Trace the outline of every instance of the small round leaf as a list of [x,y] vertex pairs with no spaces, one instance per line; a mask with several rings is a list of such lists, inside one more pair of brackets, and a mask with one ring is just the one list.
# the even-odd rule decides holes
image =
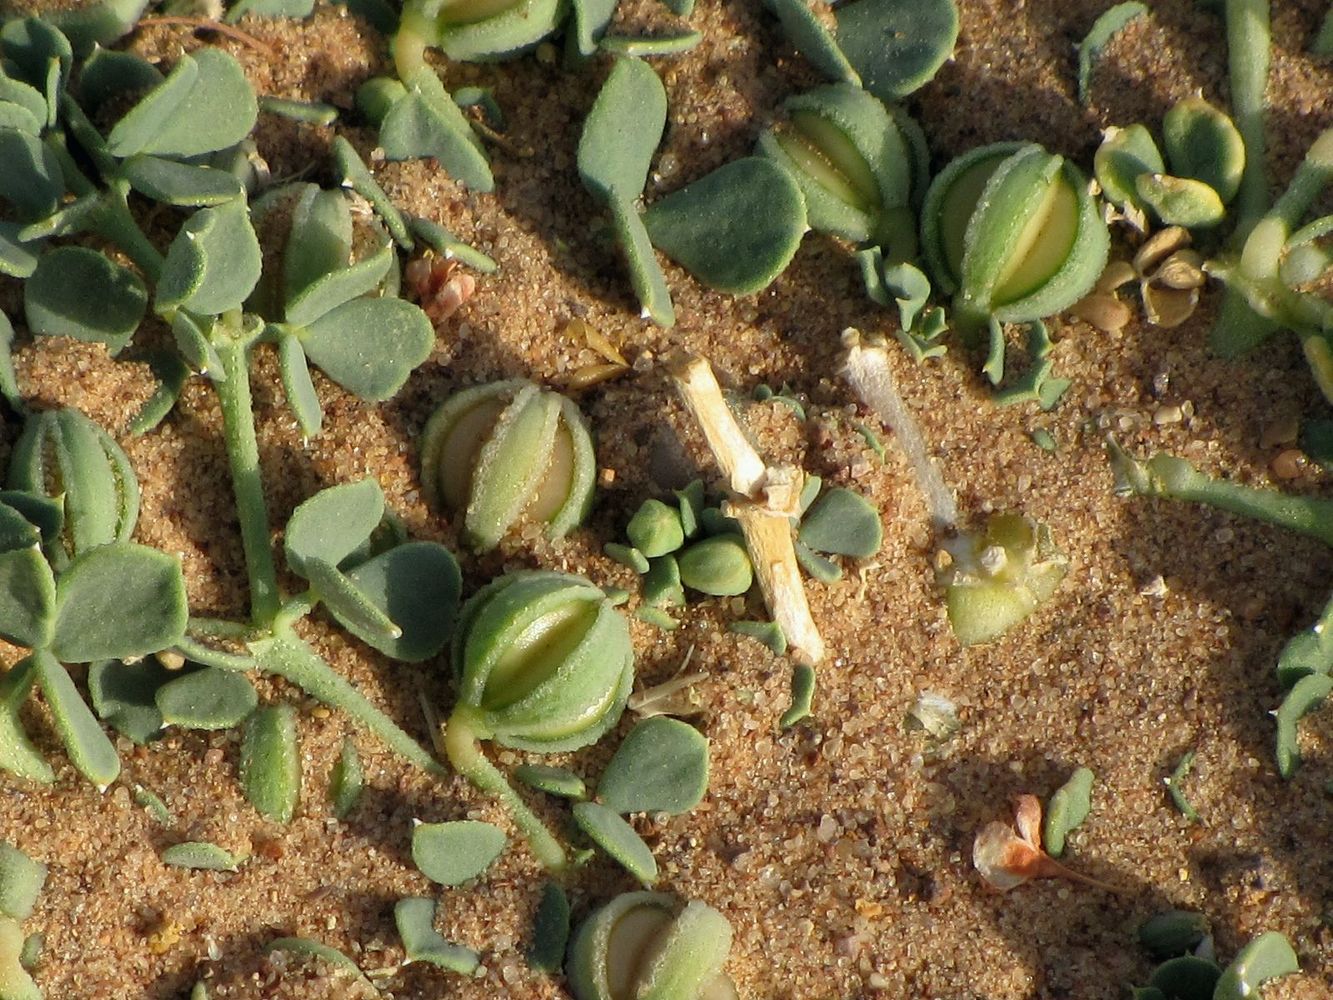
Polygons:
[[595,844],[620,864],[646,887],[654,884],[658,875],[657,865],[650,849],[628,823],[608,807],[592,802],[581,802],[574,805],[573,812],[576,823]]
[[504,848],[506,841],[505,833],[490,824],[476,821],[459,821],[434,824],[418,824],[412,832],[412,857],[419,870],[428,878],[441,885],[454,886],[478,877],[487,869]]
[[649,812],[683,813],[693,808],[702,800],[708,785],[709,763],[707,740],[693,727],[679,720],[659,715],[639,723],[628,735],[609,763],[597,787],[598,798],[608,807],[618,813]]
[[138,276],[94,250],[82,247],[61,247],[42,255],[33,274],[24,285],[24,308],[28,325],[35,335],[70,337],[80,341],[105,343],[114,354],[129,342],[143,317],[147,304],[147,291]]
[[215,667],[206,667],[176,677],[157,690],[155,702],[165,723],[189,729],[216,730],[231,728],[245,719],[257,706],[257,695],[253,685],[245,675]]

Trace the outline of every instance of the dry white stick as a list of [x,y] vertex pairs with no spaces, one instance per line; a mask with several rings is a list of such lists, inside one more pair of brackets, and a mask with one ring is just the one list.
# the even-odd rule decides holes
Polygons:
[[925,498],[928,510],[937,528],[952,530],[956,528],[958,515],[955,498],[929,455],[924,437],[914,417],[899,393],[883,343],[867,344],[855,328],[849,328],[841,335],[847,354],[842,373],[862,401],[894,430],[899,445],[912,467]]
[[794,550],[792,520],[797,515],[804,474],[796,468],[767,466],[746,439],[724,399],[709,362],[701,358],[686,355],[669,362],[668,369],[686,403],[703,430],[707,442],[730,485],[732,496],[724,512],[738,520],[768,609],[786,637],[795,659],[812,666],[824,657],[825,646],[811,615]]

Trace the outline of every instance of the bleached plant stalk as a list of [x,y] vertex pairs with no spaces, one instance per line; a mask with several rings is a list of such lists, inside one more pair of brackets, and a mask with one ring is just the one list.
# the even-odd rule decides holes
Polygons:
[[884,341],[868,342],[855,328],[848,328],[841,336],[847,352],[842,373],[860,399],[894,430],[900,447],[911,465],[924,496],[929,513],[937,529],[953,532],[957,529],[958,514],[955,499],[928,453],[924,435],[898,390]]
[[809,608],[794,549],[792,521],[799,515],[799,499],[805,474],[791,466],[768,466],[746,438],[728,407],[708,360],[683,354],[668,362],[668,371],[685,402],[702,429],[707,443],[728,482],[731,495],[725,511],[739,522],[767,608],[784,633],[797,661],[812,666],[824,658],[825,646]]

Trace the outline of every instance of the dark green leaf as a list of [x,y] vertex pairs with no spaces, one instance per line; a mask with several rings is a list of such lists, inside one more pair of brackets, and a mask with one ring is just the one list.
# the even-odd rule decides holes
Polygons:
[[133,543],[113,542],[87,551],[77,556],[61,575],[56,591],[57,610],[52,651],[64,662],[84,662],[140,656],[166,648],[183,635],[187,617],[186,594],[179,560],[168,554]]
[[30,279],[24,284],[24,308],[28,324],[33,333],[46,336],[62,336],[83,341],[105,343],[113,354],[128,344],[143,317],[147,303],[147,290],[138,276],[94,250],[82,247],[60,247],[43,255]]
[[329,794],[335,816],[341,820],[346,819],[356,807],[360,800],[364,786],[364,770],[358,753],[350,737],[344,737],[339,757],[331,772],[329,782]]
[[858,493],[839,487],[835,487],[824,491],[802,519],[798,535],[800,541],[815,551],[866,559],[878,552],[882,543],[882,530],[878,510]]
[[1326,674],[1310,674],[1299,679],[1287,694],[1276,713],[1277,732],[1276,737],[1276,753],[1279,772],[1284,778],[1289,778],[1295,771],[1300,761],[1297,725],[1301,718],[1319,706],[1333,691],[1333,676]]
[[426,66],[404,81],[409,92],[391,107],[381,124],[379,140],[388,160],[400,160],[427,157],[435,158],[445,171],[473,190],[485,193],[493,190],[494,182],[484,149],[467,120],[441,84],[433,68]]
[[58,660],[45,650],[36,650],[32,656],[37,672],[37,683],[46,698],[56,728],[76,769],[100,788],[106,788],[120,773],[120,762],[114,747],[83,700],[68,673]]
[[765,6],[777,16],[788,38],[796,49],[819,71],[831,80],[847,82],[855,86],[861,86],[860,78],[829,30],[805,0],[764,0]]
[[40,546],[42,539],[39,529],[17,510],[7,504],[0,503],[0,554],[8,553],[17,550],[36,548]]
[[597,786],[597,794],[602,803],[617,813],[648,812],[665,812],[674,815],[689,811],[701,801],[707,789],[709,770],[708,742],[695,728],[679,720],[659,715],[639,723],[630,733],[610,761]]
[[41,783],[49,783],[55,780],[54,771],[28,739],[19,717],[20,710],[36,680],[36,668],[32,657],[26,657],[0,676],[0,769],[21,778]]
[[1291,945],[1283,935],[1277,932],[1266,932],[1248,943],[1222,973],[1215,986],[1212,1000],[1248,1000],[1258,994],[1260,986],[1268,980],[1300,971],[1298,959]]
[[169,847],[162,852],[161,859],[167,865],[195,870],[220,871],[238,871],[239,860],[219,845],[206,842],[184,842]]
[[107,139],[111,154],[124,158],[140,152],[171,157],[189,157],[224,149],[248,137],[257,120],[257,100],[237,60],[218,48],[203,48],[190,55],[183,55],[167,79],[144,98],[118,122]]
[[121,735],[141,746],[158,737],[164,725],[163,717],[157,706],[157,691],[179,674],[165,668],[152,657],[132,663],[110,660],[97,661],[89,667],[88,684],[93,708],[100,719],[110,725]]
[[338,119],[339,111],[335,106],[326,103],[301,101],[278,98],[270,96],[261,96],[258,100],[259,111],[305,124],[324,126],[332,125]]
[[399,901],[394,908],[395,923],[403,943],[408,962],[423,961],[470,977],[480,965],[480,956],[469,949],[449,943],[434,929],[435,900],[424,897],[408,897]]
[[0,128],[0,199],[12,205],[20,221],[36,221],[54,212],[64,191],[64,182],[58,159],[50,149],[33,136],[12,128]]
[[646,887],[650,886],[656,881],[658,874],[657,865],[650,849],[629,824],[612,810],[595,802],[579,802],[572,807],[576,823],[595,844],[620,864]]
[[303,326],[308,325],[338,307],[375,289],[381,283],[396,258],[391,244],[386,244],[370,255],[354,264],[331,271],[315,279],[298,294],[289,299],[286,308],[287,323]]
[[1158,966],[1150,980],[1150,985],[1160,990],[1170,1000],[1212,1000],[1214,987],[1222,971],[1215,962],[1191,955],[1171,959]]
[[96,115],[100,107],[109,101],[150,90],[160,84],[164,78],[159,70],[148,61],[132,53],[98,48],[82,65],[78,81],[79,104],[90,115]]
[[187,220],[170,246],[157,288],[157,310],[187,309],[199,315],[216,315],[241,306],[257,284],[261,272],[262,256],[244,201],[239,199],[219,206],[201,209]]
[[154,392],[127,425],[128,433],[136,436],[144,434],[158,426],[175,405],[191,372],[189,368],[177,353],[163,350],[152,352],[146,359],[158,384]]
[[1053,857],[1060,857],[1063,853],[1067,835],[1085,820],[1091,809],[1091,792],[1094,776],[1090,769],[1080,767],[1070,777],[1051,797],[1043,822],[1042,839],[1045,850]]
[[1181,910],[1171,910],[1151,918],[1140,927],[1138,937],[1140,944],[1159,960],[1177,956],[1193,950],[1203,939],[1208,932],[1208,920],[1200,914]]
[[351,301],[326,314],[304,329],[300,335],[307,356],[333,380],[355,395],[369,401],[382,401],[391,397],[400,389],[412,371],[429,357],[435,341],[434,329],[425,314],[416,306],[399,299],[376,299],[364,298]]
[[16,68],[20,76],[35,87],[47,88],[53,63],[59,77],[67,77],[73,58],[73,52],[67,37],[51,21],[36,17],[10,19],[0,30],[0,54]]
[[414,863],[427,878],[441,885],[454,886],[479,877],[492,863],[504,848],[506,841],[505,833],[490,824],[476,821],[457,821],[434,824],[416,824],[412,834],[412,855]]
[[99,46],[108,46],[130,32],[148,5],[148,0],[100,0],[88,6],[51,12],[48,17],[68,38],[74,54],[82,58]]
[[334,618],[359,637],[373,645],[387,645],[401,637],[402,631],[389,617],[355,586],[348,576],[329,563],[315,559],[305,561],[304,571],[314,593]]
[[581,800],[588,796],[585,781],[575,773],[565,768],[534,764],[521,764],[514,769],[513,775],[515,779],[530,787],[548,794],[570,799]]
[[398,245],[404,250],[411,251],[414,245],[404,217],[378,183],[353,146],[342,136],[335,136],[332,145],[332,152],[335,164],[343,178],[342,183],[369,201]]
[[816,684],[816,675],[813,667],[807,664],[799,664],[793,668],[791,687],[791,704],[778,721],[781,729],[787,729],[810,716]]
[[182,310],[172,316],[172,332],[178,350],[185,361],[199,373],[215,378],[221,378],[223,373],[223,363],[210,339],[214,324],[212,319],[201,319]]
[[282,952],[299,956],[317,958],[336,968],[350,973],[368,990],[374,990],[373,986],[357,964],[340,950],[310,939],[298,937],[287,937],[274,940],[267,946],[266,953]]
[[604,201],[628,205],[642,192],[651,162],[665,126],[667,106],[664,86],[650,65],[636,58],[618,58],[585,121],[577,152],[578,170],[585,186]]
[[531,946],[528,951],[528,960],[532,968],[548,973],[558,971],[563,963],[570,930],[570,907],[566,893],[558,883],[549,882],[544,886],[542,897],[535,915]]
[[1134,0],[1113,5],[1099,16],[1078,48],[1078,96],[1081,103],[1088,104],[1088,94],[1094,61],[1117,34],[1130,22],[1149,12],[1147,5]]
[[124,179],[137,191],[155,200],[176,206],[193,207],[216,206],[240,197],[245,193],[239,180],[228,172],[211,167],[178,163],[168,159],[140,154],[128,159],[122,166]]
[[380,523],[385,512],[383,492],[375,478],[367,478],[356,482],[329,487],[309,498],[297,507],[288,522],[284,541],[286,558],[295,571],[303,574],[309,561],[317,560],[336,566],[349,556],[367,539]]
[[444,227],[431,220],[415,216],[410,216],[408,222],[411,232],[447,260],[454,259],[484,274],[491,274],[498,270],[498,264],[487,255],[465,243]]
[[913,92],[930,80],[953,52],[959,29],[959,16],[954,0],[856,0],[836,8],[836,40],[848,60],[859,74],[865,89],[885,101],[897,101]]
[[265,817],[283,823],[291,822],[299,801],[301,782],[301,765],[294,710],[288,704],[259,708],[246,720],[241,747],[240,764],[241,781],[248,801]]
[[33,123],[34,129],[28,133],[37,136],[46,124],[48,109],[45,97],[41,91],[27,84],[0,74],[0,106],[7,104],[14,106],[27,113],[27,118]]
[[253,685],[244,674],[213,667],[205,668],[178,675],[157,690],[155,701],[164,723],[189,729],[208,730],[227,729],[237,725],[254,711],[259,701]]
[[662,270],[655,256],[649,235],[637,210],[629,200],[617,197],[610,203],[618,241],[625,256],[632,286],[641,305],[641,316],[652,320],[660,326],[670,328],[675,322],[674,309]]
[[38,548],[31,547],[0,552],[0,637],[24,647],[33,648],[47,645],[51,639],[56,597],[56,585],[50,568]]
[[434,656],[443,649],[451,637],[461,589],[461,577],[457,562],[449,551],[437,543],[421,541],[397,546],[372,558],[349,571],[348,579],[359,592],[401,629],[401,636],[386,640],[371,632],[364,632],[339,616],[335,608],[329,608],[349,630],[382,652],[398,660],[416,662]]
[[19,231],[23,228],[19,223],[0,221],[0,275],[23,279],[28,277],[35,271],[38,261],[37,251],[40,247],[37,243],[19,239]]
[[298,337],[285,331],[279,335],[278,345],[281,380],[289,405],[297,419],[303,434],[309,437],[317,436],[321,428],[323,411],[310,374],[305,354]]
[[788,172],[766,157],[748,157],[732,162],[654,203],[643,216],[651,242],[707,286],[736,295],[750,294],[767,287],[790,262],[807,228],[804,200],[799,187]]
[[350,260],[353,237],[353,225],[346,197],[342,192],[321,190],[316,184],[303,185],[292,213],[291,227],[283,257],[283,301],[289,303],[298,299],[318,280],[325,275],[346,267]]
[[785,655],[787,644],[785,635],[781,627],[776,622],[768,621],[738,621],[731,623],[728,627],[728,631],[754,638],[765,646],[777,656]]
[[41,494],[12,489],[0,491],[0,503],[18,513],[30,524],[38,528],[40,545],[49,545],[60,535],[64,522],[64,498],[56,499]]

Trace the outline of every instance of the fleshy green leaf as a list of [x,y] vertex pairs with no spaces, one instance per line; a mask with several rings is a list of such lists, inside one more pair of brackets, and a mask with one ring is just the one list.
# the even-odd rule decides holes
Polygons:
[[216,844],[205,842],[184,842],[169,847],[162,852],[161,859],[167,865],[195,870],[220,871],[238,871],[239,860],[229,852]]
[[665,126],[667,109],[665,89],[652,67],[638,59],[622,58],[617,60],[586,119],[579,143],[577,157],[579,174],[587,188],[605,202],[628,204],[642,192],[651,162]]
[[1208,228],[1221,222],[1225,216],[1225,207],[1217,192],[1206,183],[1188,178],[1179,178],[1163,174],[1142,174],[1136,179],[1135,186],[1139,199],[1166,225],[1177,225],[1189,228]]
[[88,684],[93,708],[100,719],[110,725],[121,735],[142,746],[160,735],[164,722],[156,700],[158,691],[179,674],[163,667],[154,659],[150,657],[133,663],[108,660],[95,662],[89,667]]
[[314,0],[239,0],[228,9],[226,21],[233,24],[245,15],[261,17],[303,19],[311,15],[314,7]]
[[1164,147],[1172,172],[1177,176],[1200,181],[1216,191],[1222,202],[1227,205],[1235,198],[1240,186],[1246,156],[1245,145],[1235,125],[1228,116],[1200,97],[1183,98],[1169,109],[1163,120]]
[[373,645],[387,644],[402,636],[401,629],[378,607],[352,583],[349,577],[332,565],[316,559],[305,562],[304,570],[313,592],[335,618],[352,632]]
[[578,802],[573,807],[574,819],[580,828],[596,845],[620,864],[646,887],[650,886],[656,881],[658,874],[656,862],[650,849],[628,823],[608,807],[594,802]]
[[280,373],[285,395],[304,435],[311,437],[318,435],[322,425],[323,411],[311,377],[305,354],[299,338],[289,332],[284,331],[279,335],[278,346]]
[[26,118],[33,123],[33,129],[27,133],[37,137],[46,123],[48,110],[46,99],[41,91],[25,83],[0,74],[0,106],[9,105],[26,113]]
[[423,961],[447,970],[470,976],[480,967],[480,957],[475,951],[447,942],[434,928],[435,900],[424,897],[408,897],[399,901],[394,908],[395,923],[403,943],[408,962]]
[[369,632],[364,633],[340,617],[340,621],[360,638],[396,660],[415,662],[434,656],[444,648],[452,635],[461,589],[461,577],[457,562],[449,551],[437,543],[420,541],[407,543],[390,549],[351,569],[346,576],[353,586],[401,630],[401,636],[388,640]]
[[571,0],[572,14],[574,25],[573,39],[578,53],[586,58],[597,52],[598,42],[605,33],[612,20],[619,0]]
[[587,786],[580,776],[565,768],[535,764],[521,764],[514,769],[513,775],[515,779],[530,787],[548,794],[570,799],[581,800],[587,798]]
[[313,280],[298,294],[289,299],[286,310],[287,323],[302,326],[308,325],[339,306],[370,292],[380,285],[395,259],[392,244],[386,244],[370,255],[355,263],[329,272]]
[[1297,957],[1286,937],[1277,932],[1266,932],[1248,943],[1225,969],[1214,987],[1213,1000],[1247,1000],[1257,995],[1261,985],[1268,980],[1300,971]]
[[148,90],[160,84],[164,78],[160,71],[145,59],[132,53],[102,48],[95,51],[81,66],[78,83],[79,104],[90,116],[95,116],[102,105],[113,99]]
[[535,914],[532,941],[528,951],[528,960],[531,967],[543,972],[557,972],[563,963],[570,930],[570,907],[566,893],[558,883],[549,882],[544,886],[542,897]]
[[557,29],[567,10],[564,0],[520,0],[495,15],[466,23],[447,24],[440,29],[438,45],[449,59],[455,61],[489,61],[515,55],[537,44]]
[[304,937],[286,937],[273,940],[267,947],[266,953],[281,952],[307,958],[315,958],[323,961],[335,968],[349,973],[369,991],[377,992],[364,973],[354,961],[342,952],[328,945]]
[[303,573],[309,561],[318,560],[336,566],[354,552],[369,538],[383,518],[385,509],[383,492],[376,479],[369,477],[359,481],[326,488],[303,502],[296,508],[288,522],[284,542],[286,558],[296,572]]
[[193,207],[216,206],[240,197],[245,192],[239,180],[228,172],[211,167],[178,163],[168,159],[141,154],[130,158],[123,164],[123,176],[135,190],[155,200],[178,206]]
[[95,3],[80,8],[55,11],[47,15],[68,38],[74,54],[81,58],[93,51],[95,46],[108,46],[130,32],[148,5],[147,0],[100,0]]
[[846,82],[858,87],[862,85],[859,75],[842,51],[832,33],[815,14],[806,0],[764,0],[765,6],[777,16],[786,35],[796,49],[820,72],[832,80]]
[[377,402],[390,398],[400,389],[412,371],[428,358],[435,341],[434,329],[423,311],[416,306],[399,299],[381,298],[362,298],[353,300],[322,316],[299,334],[308,357],[334,381],[362,399]]
[[672,55],[688,51],[694,48],[701,42],[703,37],[700,32],[690,29],[685,29],[680,31],[651,35],[634,35],[636,36],[606,34],[600,40],[598,46],[600,50],[624,57],[642,57]]
[[369,201],[398,245],[405,250],[412,250],[414,245],[403,215],[384,191],[350,142],[344,136],[335,136],[331,147],[335,165],[343,178],[342,183]]
[[0,915],[0,989],[7,1000],[43,1000],[43,995],[22,962],[26,942],[18,921]]
[[[28,278],[37,268],[39,243],[20,239],[18,233],[23,228],[19,223],[0,221],[0,274],[21,279]],[[8,320],[0,320],[1,325]]]
[[169,647],[184,634],[187,617],[186,595],[180,563],[174,556],[134,543],[114,542],[78,554],[61,575],[56,588],[57,609],[52,650],[61,661],[78,663],[140,656]]
[[1081,103],[1087,105],[1089,87],[1095,61],[1102,51],[1121,30],[1132,21],[1150,11],[1146,5],[1136,0],[1115,5],[1103,12],[1094,22],[1088,33],[1078,47],[1078,96]]
[[47,876],[47,866],[33,860],[17,848],[0,839],[0,913],[13,919],[21,921],[30,917]]
[[203,48],[190,55],[183,55],[170,75],[124,116],[112,130],[107,140],[111,154],[122,158],[141,153],[172,157],[189,157],[224,149],[248,137],[257,120],[257,100],[237,60],[218,48]]
[[1090,812],[1091,804],[1091,792],[1094,776],[1091,770],[1081,767],[1076,770],[1061,788],[1052,795],[1045,814],[1042,833],[1043,846],[1052,857],[1060,857],[1063,853],[1067,834],[1081,824]]
[[36,650],[32,657],[36,670],[37,683],[46,698],[56,728],[76,769],[100,788],[106,788],[120,773],[120,762],[114,747],[83,700],[68,673],[56,658],[44,650]]
[[55,777],[53,770],[28,739],[19,717],[20,710],[36,680],[36,668],[32,657],[26,657],[0,676],[0,769],[22,778],[41,783],[51,783]]
[[[37,87],[49,87],[53,69],[58,82],[67,76],[74,56],[69,40],[62,31],[47,19],[35,17],[10,19],[0,30],[0,52],[23,79]],[[48,102],[59,95],[54,92],[48,92]]]
[[1106,199],[1118,207],[1144,209],[1137,188],[1137,177],[1146,174],[1160,174],[1165,172],[1165,165],[1161,154],[1149,130],[1141,124],[1135,124],[1122,128],[1113,127],[1106,130],[1103,140],[1094,157],[1095,175]]
[[254,686],[244,674],[215,667],[204,668],[179,675],[158,689],[154,700],[165,723],[189,729],[220,730],[236,726],[255,710],[258,700]]
[[674,309],[662,270],[654,254],[650,238],[638,211],[629,200],[617,196],[610,204],[618,242],[625,256],[632,287],[641,306],[641,315],[666,328],[673,327],[675,320]]
[[1214,961],[1191,955],[1184,955],[1165,961],[1155,970],[1150,980],[1150,985],[1158,989],[1172,1000],[1191,1000],[1196,997],[1202,1000],[1211,1000],[1216,983],[1222,971]]
[[498,270],[498,263],[487,255],[462,241],[448,230],[434,221],[412,215],[408,220],[410,230],[416,237],[429,246],[447,260],[455,259],[484,274],[491,274]]
[[94,250],[82,247],[60,247],[45,254],[39,259],[36,270],[24,285],[24,308],[29,328],[37,335],[69,337],[76,340],[105,343],[113,354],[128,344],[143,317],[147,303],[147,291],[138,276]]
[[441,885],[454,886],[478,877],[488,868],[504,848],[506,841],[505,833],[490,824],[476,821],[457,821],[434,824],[417,824],[412,832],[412,858],[419,870],[428,878]]
[[36,546],[0,552],[0,637],[21,646],[29,648],[45,646],[51,639],[56,601],[56,587],[52,571]]
[[1285,697],[1276,713],[1277,730],[1276,751],[1279,773],[1285,778],[1291,777],[1299,764],[1300,757],[1297,733],[1297,724],[1302,717],[1317,708],[1333,691],[1333,676],[1326,674],[1310,674],[1299,679]]
[[484,193],[493,190],[494,182],[484,148],[464,116],[442,85],[433,68],[426,66],[404,81],[409,92],[391,106],[381,125],[379,140],[388,160],[403,160],[424,157],[434,157],[446,172],[473,190]]
[[766,157],[747,157],[732,162],[654,203],[643,216],[651,242],[707,286],[736,295],[752,294],[768,286],[790,263],[807,227],[804,200],[797,184],[788,172]]
[[248,801],[265,817],[282,823],[290,823],[299,801],[301,782],[301,765],[294,710],[288,704],[258,708],[246,721],[241,745],[240,762],[241,781]]
[[144,434],[158,426],[174,407],[191,373],[190,368],[177,353],[167,350],[158,350],[149,353],[145,359],[157,383],[157,387],[126,426],[128,434],[136,436]]
[[885,101],[900,100],[928,82],[953,52],[959,29],[958,10],[953,0],[857,0],[836,8],[836,40],[848,60],[858,73],[866,90]]
[[341,820],[346,819],[356,807],[360,800],[364,787],[364,769],[355,746],[350,737],[344,737],[339,757],[331,772],[329,782],[329,794],[335,816]]
[[238,199],[215,207],[201,209],[187,220],[169,248],[157,288],[156,308],[160,311],[186,309],[201,315],[216,315],[241,306],[257,284],[262,267],[262,253],[243,200]]
[[802,519],[798,535],[801,542],[819,552],[850,556],[856,558],[868,558],[878,552],[882,543],[882,530],[878,510],[858,493],[839,487],[834,487],[823,492]]
[[610,761],[597,786],[597,797],[609,808],[620,814],[636,812],[664,812],[674,815],[689,811],[701,801],[707,789],[709,770],[708,744],[706,739],[693,727],[679,720],[658,715],[641,722],[631,731]]
[[210,339],[214,323],[210,320],[202,320],[182,310],[177,312],[172,319],[172,332],[177,349],[188,364],[201,374],[220,379],[223,371],[223,363]]
[[36,221],[54,212],[64,191],[64,182],[59,163],[53,151],[33,136],[12,128],[0,128],[0,201],[7,201],[14,209],[21,221]]
[[293,209],[291,226],[283,256],[284,301],[290,303],[299,300],[310,287],[323,276],[346,267],[349,263],[353,238],[353,224],[346,197],[342,192],[321,190],[317,185],[310,184],[303,187]]

